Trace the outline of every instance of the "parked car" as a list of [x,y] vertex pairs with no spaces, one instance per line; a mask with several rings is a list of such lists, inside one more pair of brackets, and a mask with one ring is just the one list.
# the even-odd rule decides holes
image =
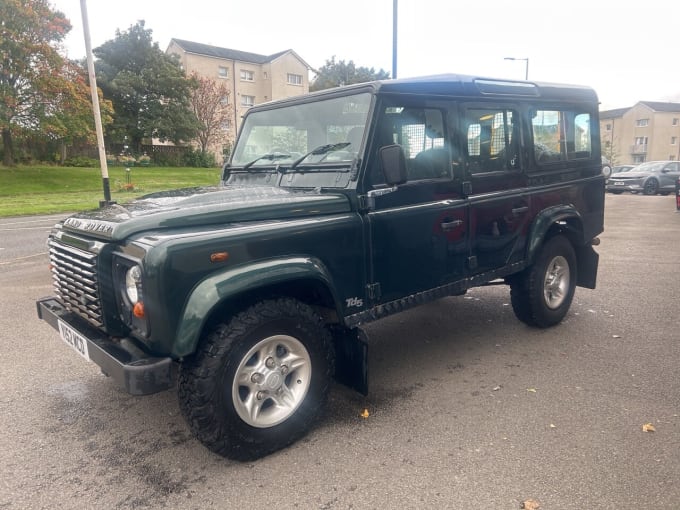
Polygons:
[[627,165],[618,165],[613,167],[612,170],[612,175],[616,174],[617,173],[622,173],[627,172],[631,170],[637,166],[638,165],[629,164],[625,164]]
[[[130,393],[140,395],[176,388],[180,409],[194,435],[215,453],[239,460],[252,460],[287,446],[304,435],[320,417],[334,378],[366,395],[368,388],[369,339],[362,325],[446,296],[461,295],[476,286],[506,282],[511,307],[519,320],[534,327],[558,326],[568,314],[576,287],[595,288],[599,261],[595,246],[604,227],[604,194],[598,135],[598,97],[591,88],[447,75],[358,84],[256,105],[247,111],[219,186],[153,193],[128,204],[114,204],[63,219],[48,236],[54,295],[38,301],[37,313],[82,357],[95,363]],[[62,373],[64,368],[45,356],[45,370]]]
[[608,183],[610,179],[616,175],[616,174],[623,173],[629,171],[634,168],[635,168],[636,165],[618,165],[613,167],[611,172],[609,176],[605,178],[605,182]]
[[643,163],[628,171],[612,175],[607,182],[606,191],[617,194],[627,191],[635,193],[642,193],[646,195],[653,195],[660,194],[667,195],[675,191],[675,183],[680,175],[680,161],[652,161]]

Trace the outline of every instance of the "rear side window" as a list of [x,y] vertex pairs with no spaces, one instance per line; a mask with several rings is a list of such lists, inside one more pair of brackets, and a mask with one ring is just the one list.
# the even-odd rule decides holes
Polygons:
[[519,115],[511,109],[468,109],[466,115],[468,164],[471,173],[475,174],[482,173],[513,170],[519,167],[519,152],[518,148],[519,136]]
[[534,149],[534,159],[539,166],[550,165],[551,163],[584,159],[590,159],[592,155],[592,142],[591,115],[587,113],[563,109],[534,110],[532,117],[532,126]]

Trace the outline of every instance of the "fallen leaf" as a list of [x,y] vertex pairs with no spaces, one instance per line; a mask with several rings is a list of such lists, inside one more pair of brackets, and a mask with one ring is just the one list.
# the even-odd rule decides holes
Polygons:
[[520,508],[526,510],[537,510],[540,508],[540,504],[537,500],[533,499],[529,499],[524,501],[523,501]]
[[656,432],[656,430],[652,423],[647,423],[642,426],[643,433],[644,432]]
[[369,417],[369,413],[368,409],[365,408],[360,414],[360,418],[361,417],[365,419]]
[[500,385],[495,386],[492,390],[493,391],[498,391],[503,387]]
[[622,337],[619,335],[613,335],[613,338],[618,339]]
[[535,393],[538,391],[534,388],[528,388],[527,391],[530,392]]
[[551,423],[550,426],[551,430],[552,429],[556,428],[556,425],[555,425]]

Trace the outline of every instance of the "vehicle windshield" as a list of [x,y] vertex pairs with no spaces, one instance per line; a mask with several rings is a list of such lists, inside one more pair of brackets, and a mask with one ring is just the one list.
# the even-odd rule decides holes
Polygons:
[[663,168],[665,166],[665,162],[648,162],[640,164],[635,167],[634,172],[660,172]]
[[350,165],[358,153],[366,127],[371,98],[371,93],[356,94],[291,105],[253,112],[246,116],[230,165],[233,168],[243,167],[250,171],[255,171],[259,168],[278,166],[285,168],[294,168],[312,165],[341,164]]

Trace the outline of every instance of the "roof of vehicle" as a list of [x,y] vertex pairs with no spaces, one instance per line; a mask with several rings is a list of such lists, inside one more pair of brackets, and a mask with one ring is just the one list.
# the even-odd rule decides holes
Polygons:
[[582,100],[597,101],[597,96],[594,90],[588,86],[542,82],[511,80],[455,74],[436,75],[401,79],[377,82],[377,89],[383,92],[424,93],[442,95],[471,96],[475,97],[486,96],[508,96],[519,97],[552,98],[564,100]]
[[[328,95],[346,94],[363,90],[371,90],[375,93],[390,93],[421,94],[478,98],[483,97],[505,97],[518,99],[525,98],[571,101],[584,101],[597,104],[598,100],[596,92],[588,86],[529,81],[511,80],[454,74],[435,75],[360,83],[313,92],[303,95],[262,103],[261,105],[275,105],[301,101]],[[250,108],[257,111],[259,105]]]
[[637,172],[654,172],[660,169],[665,165],[669,163],[675,163],[675,160],[656,160],[654,161],[649,161],[641,163],[635,166],[634,170],[637,174]]

